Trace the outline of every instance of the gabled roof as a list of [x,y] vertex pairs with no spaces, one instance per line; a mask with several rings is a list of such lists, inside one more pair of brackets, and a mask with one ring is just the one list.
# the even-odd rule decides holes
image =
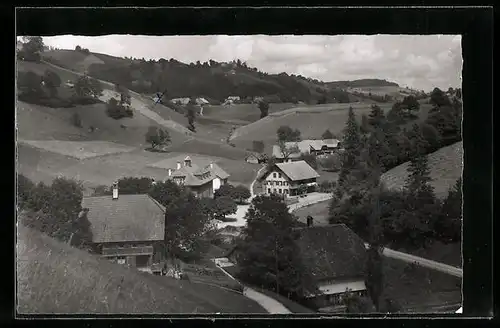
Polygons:
[[336,225],[316,227],[300,228],[300,236],[297,242],[301,251],[301,255],[305,265],[309,268],[315,280],[333,279],[337,279],[363,276],[365,271],[366,250],[362,239],[344,224],[336,224]]
[[216,164],[212,163],[210,168],[210,164],[204,167],[200,168],[196,164],[191,164],[191,166],[183,166],[178,170],[173,171],[171,177],[184,177],[184,185],[189,186],[200,186],[205,184],[211,181],[216,178],[225,179],[229,177],[229,174],[226,172]]
[[84,197],[82,203],[82,207],[90,209],[87,215],[90,222],[93,236],[93,242],[97,243],[112,242],[155,241],[164,240],[165,218],[165,208],[155,200],[148,195],[144,194],[136,195],[119,195],[118,199],[113,200],[111,196],[88,197]]
[[290,180],[295,181],[307,179],[318,178],[320,175],[308,164],[302,160],[300,161],[285,163],[277,163],[275,166],[285,174]]

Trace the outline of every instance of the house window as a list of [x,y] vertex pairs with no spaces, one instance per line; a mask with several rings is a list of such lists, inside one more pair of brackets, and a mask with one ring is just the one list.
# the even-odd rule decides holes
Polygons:
[[117,257],[115,258],[117,263],[119,264],[123,264],[122,265],[126,263],[126,258],[123,256],[119,256],[121,257]]
[[275,173],[273,173],[273,178],[276,178],[277,176],[277,174]]
[[273,188],[273,192],[276,193],[276,188]]
[[271,192],[271,188],[268,188],[268,194],[272,193]]
[[289,190],[288,189],[284,189],[284,193],[287,194],[289,193]]
[[281,173],[278,173],[278,177],[281,178],[282,177]]
[[280,188],[278,190],[280,195],[282,193],[282,189]]

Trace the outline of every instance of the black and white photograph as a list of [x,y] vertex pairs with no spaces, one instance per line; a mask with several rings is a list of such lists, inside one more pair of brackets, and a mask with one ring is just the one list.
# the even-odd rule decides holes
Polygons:
[[113,314],[369,314],[462,313],[462,185],[463,161],[462,114],[462,35],[347,34],[343,35],[167,35],[111,34],[94,36],[65,34],[49,36],[16,35],[16,174],[17,190],[16,305],[18,314],[82,315]]

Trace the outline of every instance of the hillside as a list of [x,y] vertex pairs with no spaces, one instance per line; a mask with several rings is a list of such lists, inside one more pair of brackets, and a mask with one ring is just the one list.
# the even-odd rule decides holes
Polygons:
[[[231,142],[239,147],[251,149],[253,140],[260,140],[264,142],[266,147],[266,151],[270,152],[272,146],[276,141],[276,132],[279,127],[283,125],[287,125],[294,129],[299,129],[301,132],[302,139],[312,139],[320,138],[322,133],[328,129],[334,134],[340,135],[345,126],[349,107],[352,106],[356,115],[358,120],[361,121],[361,115],[370,113],[371,107],[371,103],[356,103],[352,104],[337,104],[321,105],[306,107],[296,107],[281,111],[269,114],[269,116],[256,122],[236,129],[232,135]],[[388,111],[393,104],[379,104],[384,111]]]
[[[455,184],[457,179],[462,176],[463,166],[463,142],[459,142],[440,149],[435,152],[428,155],[431,178],[434,180],[430,183],[434,186],[436,195],[440,198],[446,197],[449,189],[451,187]],[[381,180],[383,182],[391,189],[399,189],[404,186],[407,175],[407,171],[408,163],[404,163],[386,172],[382,175]]]
[[73,314],[78,313],[107,314],[139,314],[220,313],[267,313],[260,305],[238,293],[216,287],[147,274],[115,264],[64,244],[20,225],[18,229],[17,252],[17,276],[18,310],[20,314],[39,314],[50,313]]
[[56,50],[43,53],[44,60],[65,68],[79,72],[88,70],[89,75],[99,79],[119,84],[139,93],[152,93],[167,90],[167,99],[182,97],[200,96],[220,102],[230,95],[244,97],[267,96],[278,102],[299,101],[315,104],[320,100],[330,102],[348,102],[348,94],[336,88],[328,88],[312,80],[283,73],[279,74],[270,74],[261,72],[238,61],[230,63],[220,63],[213,61],[209,63],[186,64],[173,59],[168,60],[162,59],[155,61],[136,60],[120,58],[94,53],[86,55],[81,52],[70,50]]

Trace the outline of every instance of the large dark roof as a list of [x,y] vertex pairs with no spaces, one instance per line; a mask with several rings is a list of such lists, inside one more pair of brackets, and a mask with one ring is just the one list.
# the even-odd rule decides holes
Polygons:
[[111,196],[93,197],[84,197],[82,203],[82,207],[90,209],[87,215],[90,222],[93,236],[93,242],[97,243],[110,242],[156,241],[164,240],[165,208],[160,204],[149,196],[145,194],[138,195],[119,195],[118,200],[113,200]]
[[310,270],[315,280],[347,278],[362,276],[364,272],[366,253],[363,240],[344,224],[337,224],[337,225],[303,228],[300,229],[300,235],[298,242],[304,263]]

